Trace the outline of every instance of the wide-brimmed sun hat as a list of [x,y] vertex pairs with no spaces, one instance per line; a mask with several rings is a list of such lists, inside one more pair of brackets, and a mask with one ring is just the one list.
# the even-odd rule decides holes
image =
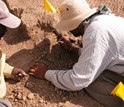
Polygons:
[[95,8],[91,9],[86,1],[87,0],[64,0],[64,2],[59,6],[60,16],[60,20],[55,27],[57,30],[64,31],[68,31],[73,30],[78,27],[79,24],[84,20],[93,14],[97,12],[97,9]]
[[15,28],[19,26],[21,22],[21,20],[17,17],[9,12],[9,11],[5,3],[1,0],[0,1],[0,24],[1,24],[7,27],[11,28]]

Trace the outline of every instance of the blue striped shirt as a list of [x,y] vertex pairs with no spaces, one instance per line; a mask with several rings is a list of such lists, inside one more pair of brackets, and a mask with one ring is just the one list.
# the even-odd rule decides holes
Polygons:
[[73,69],[65,70],[48,70],[45,75],[45,78],[50,81],[57,87],[64,90],[73,91],[80,90],[89,86],[105,69],[107,69],[117,73],[123,76],[124,76],[124,19],[120,17],[113,14],[109,14],[111,15],[100,15],[93,17],[89,24],[85,27],[85,33],[84,33],[82,42],[83,44],[83,48],[80,49],[80,55],[78,61],[73,67]]

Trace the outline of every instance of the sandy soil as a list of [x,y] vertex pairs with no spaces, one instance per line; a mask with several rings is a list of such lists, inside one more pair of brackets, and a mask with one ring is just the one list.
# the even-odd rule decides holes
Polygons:
[[[75,38],[67,32],[59,32],[55,30],[53,26],[54,26],[59,18],[57,14],[52,13],[44,11],[43,5],[43,0],[4,0],[8,6],[11,12],[21,18],[22,22],[21,26],[19,28],[15,29],[8,29],[8,32],[5,37],[0,43],[0,46],[5,54],[7,55],[7,61],[10,65],[24,69],[27,73],[30,66],[37,62],[45,64],[49,69],[70,69],[77,60],[79,58],[73,54],[66,52],[62,47],[58,45],[57,41],[59,37],[63,35],[67,36],[73,41],[74,45],[80,47],[81,37],[77,38]],[[26,76],[21,82],[17,83],[9,79],[6,80],[7,88],[7,94],[5,98],[9,100],[12,103],[13,107],[104,107],[98,103],[87,94],[84,90],[76,92],[69,92],[61,90],[56,88],[49,82],[45,80],[36,79],[36,78],[30,76]],[[117,15],[124,16],[124,10],[123,6],[124,2],[123,0],[91,0],[93,1],[88,0],[88,4],[89,3],[91,7],[95,7],[102,3],[107,4]],[[63,1],[61,0],[49,0],[52,4],[54,7],[58,7],[58,5]]]

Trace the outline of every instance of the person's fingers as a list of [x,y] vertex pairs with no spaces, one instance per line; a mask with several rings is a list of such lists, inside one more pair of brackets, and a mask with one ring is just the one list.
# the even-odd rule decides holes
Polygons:
[[30,71],[29,75],[35,76],[35,74],[31,72]]
[[60,41],[57,43],[61,44],[64,44],[64,41]]
[[25,77],[27,74],[22,70],[21,75],[22,73]]
[[57,41],[62,41],[63,37],[62,37]]
[[16,76],[15,74],[13,79],[17,81],[20,81],[21,78],[17,75]]
[[69,39],[67,37],[63,36],[58,40],[58,42],[61,41],[69,41]]
[[62,36],[62,39],[65,41],[70,41],[66,36]]
[[21,73],[19,73],[18,76],[23,76],[23,74]]
[[27,74],[25,73],[19,73],[18,76],[21,77],[27,76]]
[[27,75],[24,71],[20,69],[20,71],[19,69],[17,74],[21,76],[26,76]]
[[29,71],[33,73],[37,70],[34,69],[30,69]]
[[12,74],[11,77],[12,78],[14,79],[15,76]]

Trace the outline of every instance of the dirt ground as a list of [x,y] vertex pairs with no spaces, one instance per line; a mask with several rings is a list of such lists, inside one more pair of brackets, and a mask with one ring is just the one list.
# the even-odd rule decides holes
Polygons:
[[[70,34],[67,32],[60,32],[55,30],[53,26],[54,26],[59,18],[57,14],[52,13],[45,11],[44,12],[44,7],[43,0],[3,0],[8,6],[11,12],[20,18],[21,18],[22,22],[22,23],[19,28],[15,29],[8,29],[8,32],[5,37],[0,43],[0,46],[5,54],[7,55],[7,63],[15,67],[18,67],[24,69],[28,74],[29,67],[35,63],[37,62],[40,63],[45,64],[48,68],[49,69],[70,69],[77,60],[79,58],[73,54],[66,52],[62,47],[58,45],[57,41],[59,37],[63,35],[67,36],[73,41],[74,45],[79,47],[81,42],[81,37],[77,38],[75,38]],[[49,82],[45,80],[36,79],[36,78],[30,76],[26,76],[21,82],[17,82],[13,81],[10,79],[6,79],[7,89],[7,94],[5,98],[6,99],[7,99],[12,103],[13,107],[103,107],[103,106],[90,97],[84,90],[79,91],[75,92],[69,92],[61,90],[56,88]],[[88,4],[89,3],[91,7],[96,7],[100,5],[102,3],[106,4],[112,9],[114,14],[115,13],[123,17],[124,15],[124,7],[123,9],[124,0],[91,0],[93,1],[88,0]],[[58,6],[62,1],[63,0],[49,0],[54,7],[57,8]]]

